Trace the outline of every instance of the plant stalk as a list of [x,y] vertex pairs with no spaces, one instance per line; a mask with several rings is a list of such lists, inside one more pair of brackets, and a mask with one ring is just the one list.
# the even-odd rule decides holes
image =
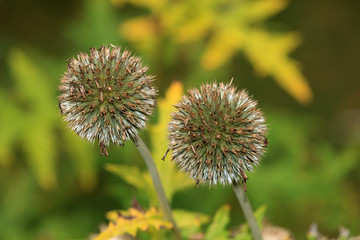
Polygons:
[[246,195],[246,192],[242,189],[240,184],[235,184],[237,185],[233,185],[233,189],[242,209],[246,219],[249,225],[254,240],[262,240],[262,237],[261,232],[259,226],[255,217],[249,201]]
[[181,235],[176,223],[172,214],[171,208],[168,201],[163,187],[160,178],[156,165],[153,159],[149,150],[146,145],[138,135],[135,140],[135,144],[137,148],[144,160],[147,166],[149,173],[150,173],[155,190],[158,197],[160,206],[164,213],[165,219],[172,223],[174,227],[173,226],[173,231],[175,239],[177,240],[181,240]]

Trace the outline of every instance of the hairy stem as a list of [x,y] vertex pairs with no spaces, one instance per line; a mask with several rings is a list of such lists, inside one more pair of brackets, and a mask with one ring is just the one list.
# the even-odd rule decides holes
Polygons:
[[246,195],[246,192],[242,189],[240,184],[237,184],[233,186],[233,187],[235,194],[239,202],[249,226],[253,236],[254,240],[262,240],[262,236],[260,231],[259,226],[256,220],[252,209],[249,201]]
[[163,187],[160,178],[156,165],[153,159],[149,150],[145,144],[139,136],[137,136],[136,141],[135,143],[147,166],[149,173],[150,173],[155,190],[158,197],[160,206],[164,213],[164,215],[166,219],[167,220],[173,224],[174,228],[173,227],[174,236],[176,240],[180,240],[181,239],[181,235],[176,223],[172,214],[171,208],[168,201]]

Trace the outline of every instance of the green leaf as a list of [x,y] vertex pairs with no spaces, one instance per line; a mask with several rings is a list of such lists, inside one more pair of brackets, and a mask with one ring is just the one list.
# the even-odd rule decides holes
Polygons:
[[89,191],[94,189],[97,183],[97,178],[96,159],[97,153],[95,154],[92,150],[89,143],[82,139],[75,133],[67,129],[63,125],[63,129],[65,130],[65,146],[70,154],[72,164],[75,166],[79,180],[80,185],[84,190]]
[[28,161],[42,187],[46,189],[51,189],[57,184],[57,178],[55,172],[55,140],[53,132],[53,123],[58,116],[56,112],[56,100],[53,98],[55,90],[44,72],[34,63],[32,59],[19,49],[13,49],[9,52],[8,59],[8,63],[11,74],[15,82],[16,91],[20,100],[26,105],[28,109],[21,112],[21,119],[13,119],[15,125],[19,122],[26,120],[26,125],[18,124],[21,130],[24,148],[28,157]]
[[205,234],[205,240],[227,240],[229,236],[229,232],[226,229],[227,226],[230,220],[230,207],[229,205],[225,205],[219,209],[216,213],[212,221]]
[[15,158],[14,154],[11,147],[15,142],[23,127],[24,122],[19,120],[23,118],[21,118],[21,112],[14,105],[10,100],[9,102],[9,96],[2,91],[0,91],[0,109],[6,109],[6,113],[0,115],[0,126],[6,126],[1,129],[0,140],[0,165],[5,167],[11,164]]
[[260,206],[257,210],[256,210],[254,214],[257,221],[259,225],[261,231],[262,228],[263,230],[263,223],[262,225],[265,216],[266,210],[267,209],[265,205]]
[[152,201],[157,201],[157,196],[154,189],[151,178],[148,172],[143,172],[136,166],[130,166],[114,164],[106,164],[105,167],[106,170],[122,178],[124,181],[138,189],[138,190],[146,192],[149,197]]
[[[252,239],[252,235],[247,222],[241,226],[239,230],[234,237],[234,240],[250,240]],[[264,219],[266,211],[266,206],[262,205],[264,206],[261,206],[256,210],[254,214],[257,221],[261,230],[263,227],[262,223]]]
[[209,222],[210,218],[209,216],[201,213],[187,211],[185,210],[176,209],[172,211],[176,222],[178,226],[181,230],[183,236],[189,239],[191,235],[196,233],[201,232],[201,225],[205,224]]

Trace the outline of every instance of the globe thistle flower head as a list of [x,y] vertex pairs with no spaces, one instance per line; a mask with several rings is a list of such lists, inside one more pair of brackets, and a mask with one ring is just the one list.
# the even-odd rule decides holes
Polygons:
[[250,97],[245,90],[239,92],[230,84],[214,83],[201,86],[200,90],[196,89],[189,90],[179,103],[174,107],[178,110],[172,113],[172,119],[169,125],[169,149],[172,150],[172,160],[175,161],[181,170],[189,174],[192,179],[196,180],[197,184],[202,183],[207,183],[211,186],[219,183],[223,185],[234,184],[241,182],[245,183],[247,178],[245,171],[253,171],[255,166],[259,164],[260,159],[264,153],[267,145],[266,133],[267,129],[264,117],[262,113],[257,107],[257,102]]
[[74,58],[68,60],[68,66],[66,71],[61,80],[59,102],[59,107],[70,128],[74,130],[79,136],[91,142],[98,140],[100,145],[102,155],[108,155],[106,148],[110,143],[122,146],[127,139],[135,139],[138,131],[146,126],[147,118],[152,112],[156,105],[156,100],[157,90],[152,86],[153,76],[146,76],[147,67],[143,66],[139,57],[131,56],[127,50],[123,51],[118,47],[112,45],[110,46],[101,46],[98,50],[94,48],[90,48],[90,54],[82,53],[78,54],[76,59]]

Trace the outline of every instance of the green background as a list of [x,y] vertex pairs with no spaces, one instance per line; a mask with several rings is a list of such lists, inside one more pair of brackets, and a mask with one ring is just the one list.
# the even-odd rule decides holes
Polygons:
[[[97,233],[99,224],[106,221],[105,214],[108,210],[129,208],[133,197],[137,198],[142,205],[148,207],[148,197],[103,168],[106,163],[136,164],[142,169],[146,168],[131,141],[122,148],[110,146],[111,157],[100,157],[98,146],[85,143],[67,128],[57,108],[57,100],[59,80],[66,69],[66,59],[90,48],[111,43],[129,48],[142,57],[150,69],[150,73],[157,76],[156,84],[161,98],[173,80],[181,80],[186,88],[215,80],[228,81],[235,76],[234,84],[249,91],[257,99],[266,116],[269,127],[269,148],[261,166],[253,174],[249,174],[248,193],[254,208],[267,205],[266,219],[272,224],[288,229],[299,239],[304,238],[311,223],[317,222],[321,232],[331,236],[337,236],[339,226],[346,226],[354,236],[360,233],[360,62],[360,2],[348,0],[316,0],[290,1],[285,9],[268,20],[265,25],[268,30],[295,31],[301,34],[302,44],[290,55],[301,64],[301,69],[313,92],[314,98],[310,104],[302,105],[289,95],[270,77],[260,77],[241,52],[236,53],[227,64],[213,71],[202,70],[198,59],[201,52],[201,42],[180,46],[189,56],[176,61],[175,46],[171,39],[162,39],[164,44],[157,54],[151,55],[138,49],[117,31],[122,22],[135,16],[148,14],[147,9],[129,4],[116,6],[105,0],[61,1],[2,1],[0,3],[0,239],[86,239],[90,233]],[[231,220],[232,227],[244,221],[242,214],[231,189],[220,187],[196,187],[176,192],[172,203],[172,207],[212,214],[226,202],[232,205]],[[156,123],[156,113],[150,121]],[[143,134],[146,139],[147,133],[146,129]]]

